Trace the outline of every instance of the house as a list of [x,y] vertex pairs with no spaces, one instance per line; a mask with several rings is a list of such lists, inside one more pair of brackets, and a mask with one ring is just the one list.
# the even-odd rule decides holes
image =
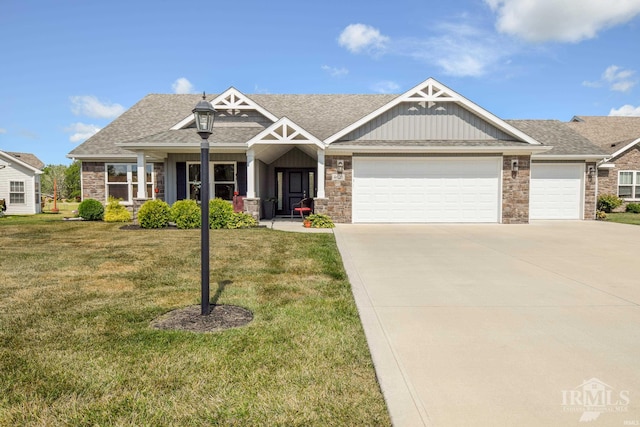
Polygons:
[[[584,136],[603,149],[607,154],[606,158],[598,164],[598,194],[613,194],[618,196],[626,202],[640,202],[640,117],[613,117],[575,116],[568,124],[573,130]],[[620,208],[624,210],[624,205]]]
[[6,209],[5,214],[35,214],[41,212],[40,193],[40,176],[45,165],[33,154],[2,151],[0,149],[0,200],[4,200],[6,204]]
[[[289,215],[292,206],[306,196],[314,198],[315,213],[326,213],[337,222],[355,223],[380,222],[461,222],[526,223],[531,219],[592,219],[595,215],[595,166],[607,153],[559,121],[504,121],[431,77],[401,95],[247,95],[234,88],[208,98],[217,111],[211,142],[210,165],[210,194],[230,201],[235,191],[244,197],[244,210],[257,217],[264,216],[272,202],[278,215]],[[200,181],[200,138],[195,130],[192,110],[201,96],[150,94],[67,155],[82,162],[82,197],[106,201],[110,195],[135,208],[147,198],[160,198],[170,203],[182,199],[197,198]]]

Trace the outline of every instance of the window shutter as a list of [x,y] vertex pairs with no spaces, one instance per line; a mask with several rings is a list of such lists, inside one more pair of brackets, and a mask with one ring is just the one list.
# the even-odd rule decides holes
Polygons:
[[186,162],[176,162],[176,176],[177,200],[181,200],[186,199],[187,176],[186,175]]

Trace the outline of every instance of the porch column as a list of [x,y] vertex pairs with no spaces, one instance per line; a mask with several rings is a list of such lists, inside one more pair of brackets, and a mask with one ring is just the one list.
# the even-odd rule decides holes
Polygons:
[[144,152],[137,152],[137,170],[138,188],[136,198],[141,199],[147,199],[146,186],[146,167],[145,156]]
[[317,151],[317,191],[316,198],[325,198],[325,153],[323,149],[318,148]]
[[255,187],[255,152],[251,149],[246,152],[247,160],[247,193],[246,198],[256,198]]

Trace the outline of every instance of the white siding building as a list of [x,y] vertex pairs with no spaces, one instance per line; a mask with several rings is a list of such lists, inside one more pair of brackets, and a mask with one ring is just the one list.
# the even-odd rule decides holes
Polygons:
[[6,210],[4,213],[8,215],[15,214],[32,214],[41,213],[41,190],[40,177],[44,165],[38,158],[31,154],[0,151],[0,200],[4,200],[6,205]]

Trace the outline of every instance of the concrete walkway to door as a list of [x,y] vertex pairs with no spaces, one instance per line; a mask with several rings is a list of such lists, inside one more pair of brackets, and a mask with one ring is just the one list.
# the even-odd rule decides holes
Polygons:
[[[516,225],[338,225],[335,233],[364,327],[381,387],[395,426],[550,426],[583,425],[580,420],[594,419],[589,425],[605,426],[640,425],[640,227],[591,221],[559,221]],[[586,409],[585,403],[598,406]]]

